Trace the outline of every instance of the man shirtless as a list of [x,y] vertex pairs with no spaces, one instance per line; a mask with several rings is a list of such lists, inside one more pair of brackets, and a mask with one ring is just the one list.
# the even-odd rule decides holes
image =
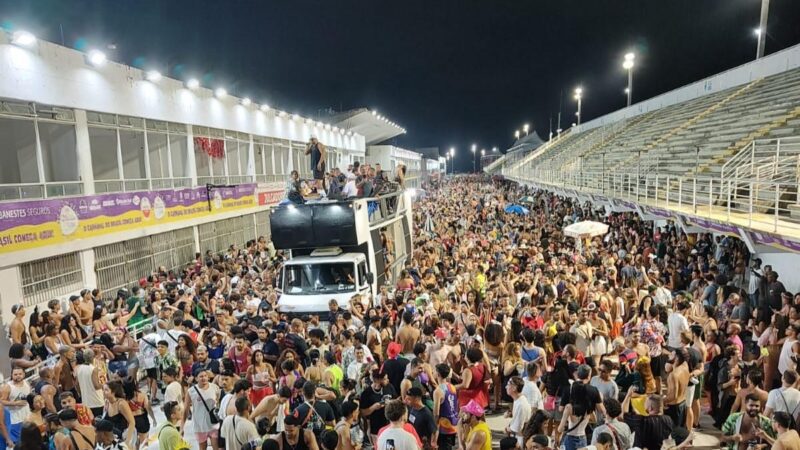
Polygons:
[[403,324],[398,331],[396,337],[397,342],[401,344],[402,347],[401,352],[404,358],[411,360],[415,357],[413,351],[414,345],[420,340],[421,332],[419,329],[412,325],[413,315],[410,311],[405,311],[402,316]]
[[640,356],[649,356],[649,352],[650,350],[648,345],[640,341],[641,335],[639,330],[632,330],[629,335],[630,343],[630,348],[636,352]]
[[250,419],[255,422],[261,417],[266,417],[270,424],[275,423],[277,431],[282,431],[284,428],[283,419],[287,411],[281,409],[289,409],[287,404],[292,394],[291,389],[285,385],[278,389],[278,393],[266,396],[259,403],[250,415]]
[[92,321],[95,306],[90,293],[87,289],[87,291],[81,293],[83,294],[80,300],[78,310],[80,323],[86,330],[88,326],[87,333],[91,334]]
[[19,304],[13,305],[11,310],[14,317],[10,326],[10,335],[12,344],[19,344],[26,345],[29,341],[25,325],[23,320],[26,314],[26,311],[23,305]]
[[667,378],[667,392],[665,400],[665,415],[669,416],[673,421],[673,427],[681,427],[685,425],[686,419],[686,393],[690,377],[689,367],[687,363],[688,355],[685,349],[680,348],[671,350],[670,357],[670,362],[672,369]]
[[76,410],[70,409],[65,409],[60,412],[58,416],[62,426],[68,430],[69,434],[60,433],[56,433],[54,440],[56,450],[93,450],[96,439],[95,430],[93,427],[79,424],[78,417]]

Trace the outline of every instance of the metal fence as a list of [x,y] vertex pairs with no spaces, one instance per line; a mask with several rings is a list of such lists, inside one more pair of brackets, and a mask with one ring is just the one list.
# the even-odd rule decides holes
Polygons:
[[25,306],[31,306],[48,301],[52,298],[62,296],[83,288],[82,265],[78,252],[73,252],[29,262],[19,265],[22,282],[22,292]]

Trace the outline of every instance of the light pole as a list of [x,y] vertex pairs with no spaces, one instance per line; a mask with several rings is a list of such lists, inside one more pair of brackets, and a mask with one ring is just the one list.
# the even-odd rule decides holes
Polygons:
[[627,97],[627,106],[631,106],[632,92],[632,71],[634,64],[635,54],[629,51],[624,57],[623,68],[627,70],[628,74],[628,85],[626,89]]
[[481,149],[481,171],[482,169],[483,160],[482,160],[486,153],[486,151],[485,149]]
[[451,172],[454,176],[455,172],[455,164],[454,160],[455,152],[455,148],[453,147],[450,148],[451,169]]
[[516,130],[514,135],[516,140],[519,140],[520,136],[520,131],[518,130]]
[[577,125],[580,125],[581,121],[581,117],[582,97],[582,89],[583,88],[579,87],[574,90],[574,99],[577,100],[577,108],[578,108],[576,113],[577,119]]
[[526,137],[529,133],[529,124],[525,123],[523,127],[523,131],[524,131]]
[[761,8],[759,28],[755,30],[755,32],[758,38],[756,59],[763,57],[765,49],[765,44],[767,31],[767,27],[769,4],[769,0],[761,0]]
[[498,146],[497,148],[496,146],[492,148],[492,152],[497,152],[498,150]]
[[471,147],[471,151],[473,154],[473,173],[477,172],[476,171],[476,152],[477,148],[476,144],[473,143]]

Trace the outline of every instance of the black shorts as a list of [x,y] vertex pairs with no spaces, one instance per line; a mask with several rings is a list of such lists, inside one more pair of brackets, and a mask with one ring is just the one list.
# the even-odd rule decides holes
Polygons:
[[146,369],[146,374],[147,378],[156,379],[158,378],[158,369],[156,368],[150,368]]
[[137,433],[148,433],[150,429],[150,424],[148,416],[146,412],[137,416],[134,416],[135,426]]
[[662,354],[656,357],[652,357],[650,363],[652,373],[654,378],[658,378],[662,376],[665,372],[666,355]]

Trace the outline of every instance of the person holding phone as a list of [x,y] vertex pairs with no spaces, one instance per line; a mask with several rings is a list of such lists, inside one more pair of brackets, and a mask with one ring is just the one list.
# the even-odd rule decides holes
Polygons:
[[360,400],[361,415],[365,417],[369,424],[369,431],[373,444],[377,446],[377,436],[380,429],[387,425],[388,421],[385,414],[385,408],[387,401],[398,396],[397,392],[392,385],[388,383],[387,375],[379,369],[374,369],[371,374],[371,385],[362,392]]

